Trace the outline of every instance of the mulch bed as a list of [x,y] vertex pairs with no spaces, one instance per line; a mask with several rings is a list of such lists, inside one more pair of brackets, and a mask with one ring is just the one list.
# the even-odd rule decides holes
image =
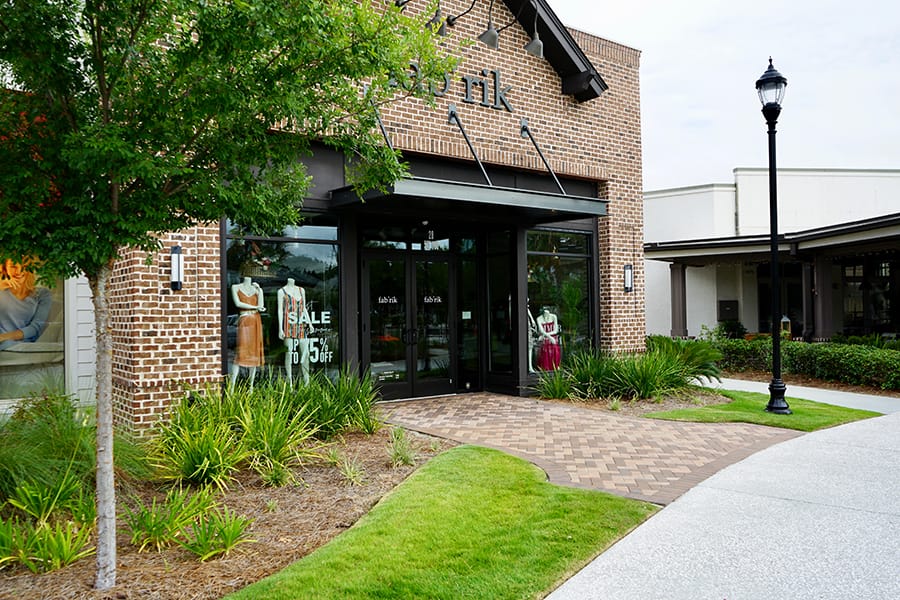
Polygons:
[[[129,542],[129,535],[123,520],[119,520],[117,583],[115,589],[102,593],[92,590],[95,573],[95,557],[89,557],[58,571],[35,576],[22,567],[4,570],[0,575],[0,600],[46,599],[185,600],[216,599],[276,572],[321,546],[351,526],[385,495],[428,459],[454,445],[448,441],[407,433],[416,449],[416,465],[392,468],[389,455],[389,427],[373,435],[350,434],[334,444],[344,455],[357,458],[365,473],[362,485],[350,485],[338,468],[323,461],[297,469],[298,484],[278,488],[264,487],[256,477],[245,476],[231,487],[220,502],[239,514],[254,519],[249,531],[255,543],[241,544],[227,556],[202,562],[181,547],[139,553]],[[132,492],[144,496],[160,492],[150,485],[120,493],[120,503]]]

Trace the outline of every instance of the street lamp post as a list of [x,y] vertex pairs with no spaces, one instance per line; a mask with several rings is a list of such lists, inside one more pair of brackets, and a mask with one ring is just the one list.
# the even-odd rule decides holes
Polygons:
[[792,414],[785,399],[786,387],[781,377],[781,286],[779,270],[776,168],[776,131],[775,127],[780,112],[787,81],[774,67],[770,56],[768,67],[764,73],[755,83],[762,106],[762,112],[768,126],[769,190],[771,269],[771,310],[772,356],[773,370],[771,382],[769,386],[770,397],[765,410],[777,414]]

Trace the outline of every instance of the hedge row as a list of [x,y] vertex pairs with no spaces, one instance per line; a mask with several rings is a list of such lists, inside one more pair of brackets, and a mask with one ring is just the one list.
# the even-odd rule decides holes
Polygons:
[[[783,341],[781,345],[783,372],[805,375],[821,379],[894,390],[900,389],[900,351],[863,346],[827,343],[812,343]],[[724,356],[718,364],[723,371],[772,370],[772,343],[770,338],[760,338],[752,341],[724,339],[711,342]]]

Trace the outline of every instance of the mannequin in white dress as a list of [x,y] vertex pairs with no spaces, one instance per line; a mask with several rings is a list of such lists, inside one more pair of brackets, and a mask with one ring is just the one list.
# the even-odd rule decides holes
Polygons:
[[285,360],[285,369],[288,380],[293,383],[293,365],[298,364],[300,368],[300,374],[303,382],[308,383],[310,374],[309,359],[309,336],[314,330],[308,313],[305,292],[303,288],[296,285],[294,279],[288,278],[285,286],[278,290],[279,337],[283,340],[286,347]]

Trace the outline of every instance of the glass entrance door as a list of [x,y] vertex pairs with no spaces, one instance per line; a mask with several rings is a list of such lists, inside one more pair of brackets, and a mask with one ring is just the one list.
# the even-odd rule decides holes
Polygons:
[[364,288],[369,304],[364,308],[363,323],[364,359],[373,376],[380,385],[384,398],[400,398],[443,394],[455,391],[453,382],[454,348],[451,321],[454,303],[451,291],[451,262],[449,257],[430,254],[391,253],[367,256],[364,260]]

